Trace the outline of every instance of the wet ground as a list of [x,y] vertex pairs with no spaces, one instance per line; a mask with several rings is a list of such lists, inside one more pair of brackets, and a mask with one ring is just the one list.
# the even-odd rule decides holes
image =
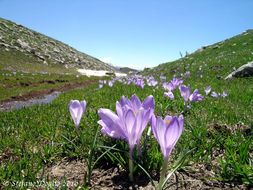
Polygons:
[[0,111],[8,111],[16,109],[20,109],[24,107],[27,107],[38,104],[47,104],[51,102],[56,98],[58,97],[61,92],[57,91],[54,92],[40,97],[34,98],[28,100],[20,101],[11,101],[3,103],[0,106]]
[[97,82],[97,80],[88,80],[90,81],[85,81],[81,83],[72,83],[74,84],[69,83],[57,88],[42,90],[38,91],[34,91],[24,94],[20,96],[14,96],[9,99],[4,100],[0,102],[0,111],[10,111],[16,109],[20,109],[24,107],[28,107],[37,104],[46,104],[51,102],[56,98],[58,97],[60,93],[65,92],[72,89],[82,88],[91,84]]

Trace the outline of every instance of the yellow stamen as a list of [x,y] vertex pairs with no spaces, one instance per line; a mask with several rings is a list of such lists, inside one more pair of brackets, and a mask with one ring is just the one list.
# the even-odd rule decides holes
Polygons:
[[166,120],[165,122],[166,124],[170,124],[171,120]]

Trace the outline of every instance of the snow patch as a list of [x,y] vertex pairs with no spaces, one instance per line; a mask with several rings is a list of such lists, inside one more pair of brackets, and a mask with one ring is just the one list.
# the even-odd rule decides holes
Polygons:
[[[81,69],[77,69],[77,70],[81,75],[92,76],[102,76],[100,77],[105,76],[110,76],[107,74],[111,72],[110,71],[100,70],[95,70]],[[119,77],[127,76],[127,74],[123,73],[115,72],[114,74]]]

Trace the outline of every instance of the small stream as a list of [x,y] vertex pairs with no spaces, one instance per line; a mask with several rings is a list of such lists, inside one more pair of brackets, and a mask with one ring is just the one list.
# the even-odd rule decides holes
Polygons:
[[0,105],[0,111],[9,111],[23,108],[24,107],[28,107],[33,105],[42,104],[47,104],[51,102],[61,94],[61,92],[56,91],[50,94],[46,95],[45,95],[41,97],[35,98],[29,99],[31,100],[21,101],[13,101],[4,103]]

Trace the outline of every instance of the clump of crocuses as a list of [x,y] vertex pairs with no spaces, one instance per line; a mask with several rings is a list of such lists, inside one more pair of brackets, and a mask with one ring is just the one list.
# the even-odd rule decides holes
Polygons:
[[181,96],[182,96],[185,102],[185,103],[189,101],[190,102],[195,102],[202,101],[204,97],[199,93],[198,89],[195,89],[192,94],[191,91],[190,87],[184,86],[186,85],[181,85],[179,89],[180,89]]
[[142,134],[153,114],[154,109],[154,105],[155,105],[153,96],[148,96],[142,103],[136,95],[133,95],[130,100],[122,95],[120,102],[116,102],[116,113],[115,113],[108,109],[102,109],[104,108],[99,109],[98,113],[101,119],[97,122],[102,126],[101,132],[113,138],[123,139],[128,142],[129,146],[129,176],[131,181],[133,181],[133,153],[135,145],[139,145]]
[[129,99],[123,96],[122,96],[119,102],[116,102],[116,113],[108,109],[103,108],[99,109],[98,113],[101,119],[97,122],[102,126],[102,133],[114,138],[122,139],[128,142],[129,146],[129,176],[131,181],[133,181],[133,153],[135,145],[139,145],[142,134],[147,125],[151,121],[151,125],[153,133],[156,139],[160,145],[162,153],[164,158],[164,162],[159,185],[160,189],[164,181],[168,162],[168,158],[171,152],[182,133],[184,121],[183,116],[175,117],[170,116],[166,116],[164,120],[160,117],[155,117],[154,112],[155,104],[153,96],[148,96],[142,103],[136,95],[134,95]]
[[84,100],[80,102],[79,100],[71,100],[69,104],[69,110],[74,123],[76,128],[78,128],[81,120],[82,116],[86,109],[86,101]]
[[164,92],[164,96],[170,98],[170,99],[174,99],[174,95],[172,91],[173,91],[180,86],[183,82],[183,80],[177,78],[173,78],[170,82],[166,83],[166,82],[162,84],[163,88],[168,92]]

